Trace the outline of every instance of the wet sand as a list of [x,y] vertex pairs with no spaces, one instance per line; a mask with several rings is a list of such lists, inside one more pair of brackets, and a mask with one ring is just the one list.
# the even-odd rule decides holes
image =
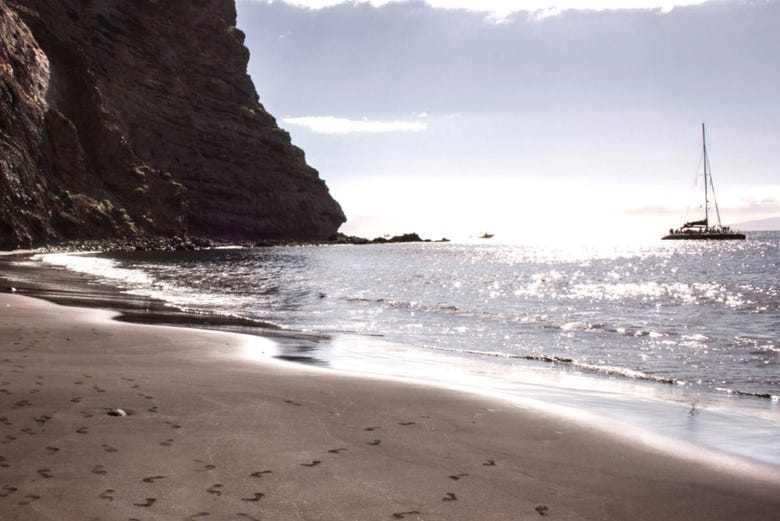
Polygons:
[[[63,306],[13,293],[2,293],[0,305],[0,519],[203,520],[382,520],[655,519],[775,520],[780,512],[780,482],[767,476],[747,476],[726,467],[690,462],[574,422],[515,404],[422,385],[342,375],[311,368],[253,361],[245,353],[267,348],[267,340],[225,332],[125,323],[112,320],[108,311]],[[120,407],[128,416],[108,415]]]

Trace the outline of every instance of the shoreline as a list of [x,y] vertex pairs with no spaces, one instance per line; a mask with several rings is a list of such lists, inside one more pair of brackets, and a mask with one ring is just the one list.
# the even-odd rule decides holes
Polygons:
[[[0,513],[7,519],[116,518],[118,512],[130,518],[181,519],[233,516],[243,519],[534,519],[545,514],[560,519],[768,519],[780,509],[777,475],[750,475],[726,459],[708,464],[674,457],[641,441],[614,436],[566,417],[543,413],[532,407],[425,384],[351,375],[290,364],[248,361],[247,349],[272,349],[262,338],[210,330],[132,324],[113,320],[109,311],[59,305],[15,293],[0,294],[0,335],[3,352],[1,402],[5,411],[0,452]],[[126,418],[106,414],[117,407],[130,412]]]
[[[466,393],[533,407],[542,412],[550,411],[595,426],[607,434],[618,429],[628,441],[641,439],[675,457],[704,462],[711,460],[729,461],[732,468],[759,469],[780,476],[780,462],[775,451],[778,446],[775,434],[778,430],[773,404],[754,396],[704,394],[665,383],[569,371],[549,372],[549,363],[535,368],[533,361],[511,370],[497,359],[493,368],[482,359],[478,373],[486,372],[480,377],[463,369],[463,361],[453,362],[451,353],[435,351],[426,354],[376,338],[342,334],[305,333],[239,317],[189,311],[155,298],[125,293],[121,287],[101,281],[95,276],[31,260],[39,251],[19,251],[0,255],[0,282],[6,276],[20,282],[18,293],[65,305],[109,310],[115,313],[114,321],[239,333],[273,341],[276,346],[272,362],[290,363],[323,369],[335,374],[430,385],[456,393]],[[437,374],[438,366],[454,368],[456,373]],[[23,261],[12,266],[9,260]]]

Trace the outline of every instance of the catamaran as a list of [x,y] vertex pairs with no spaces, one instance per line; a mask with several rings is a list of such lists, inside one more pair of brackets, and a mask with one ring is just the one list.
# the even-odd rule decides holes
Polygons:
[[[702,122],[702,146],[704,170],[704,219],[686,222],[683,226],[677,229],[670,229],[669,234],[664,236],[661,240],[742,240],[746,238],[745,234],[732,230],[727,226],[721,224],[720,216],[711,175],[706,146],[705,127]],[[710,225],[711,217],[709,196],[711,191],[717,224]]]

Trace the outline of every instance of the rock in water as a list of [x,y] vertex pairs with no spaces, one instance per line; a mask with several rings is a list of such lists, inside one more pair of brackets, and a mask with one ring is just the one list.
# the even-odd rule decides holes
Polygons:
[[0,248],[24,247],[58,240],[189,234],[228,240],[323,240],[334,234],[346,218],[315,170],[306,164],[304,154],[260,103],[247,70],[249,54],[243,43],[244,35],[237,27],[234,0],[110,1],[55,0],[0,0]]

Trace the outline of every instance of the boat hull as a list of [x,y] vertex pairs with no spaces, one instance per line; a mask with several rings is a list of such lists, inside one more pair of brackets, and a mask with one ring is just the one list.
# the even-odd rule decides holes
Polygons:
[[662,237],[662,240],[746,240],[746,234],[730,232],[729,233],[721,232],[704,233],[698,232],[693,232],[691,233],[680,233],[670,234]]

